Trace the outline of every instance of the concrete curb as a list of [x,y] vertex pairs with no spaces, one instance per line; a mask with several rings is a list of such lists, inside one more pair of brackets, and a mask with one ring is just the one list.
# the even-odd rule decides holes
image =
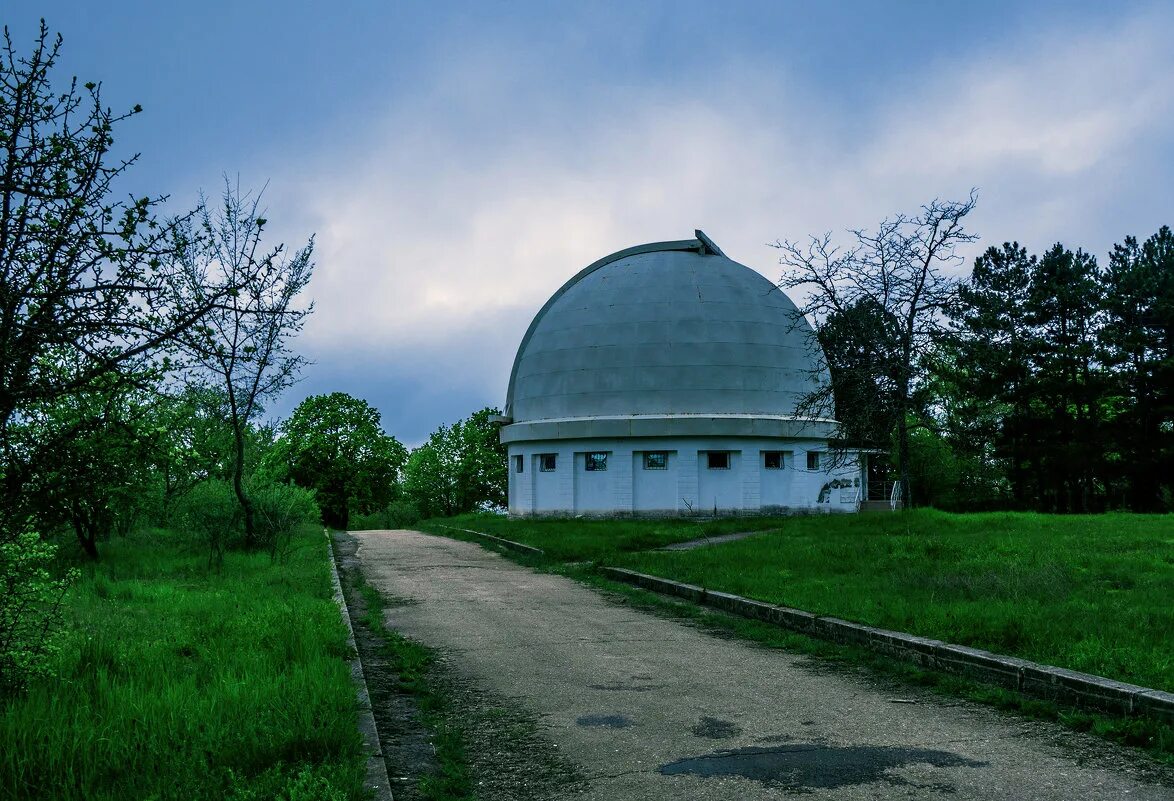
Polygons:
[[773,624],[819,638],[863,647],[924,667],[995,684],[1043,699],[1124,715],[1147,716],[1174,725],[1174,694],[1092,675],[899,632],[876,628],[840,619],[758,601],[621,568],[601,567],[600,571],[607,577],[645,589],[673,596],[748,618]]
[[347,643],[355,655],[350,663],[352,679],[355,685],[358,702],[358,727],[363,737],[365,749],[368,753],[365,786],[372,794],[373,801],[393,801],[393,796],[379,737],[371,706],[369,693],[357,647],[349,611],[342,590],[330,532],[326,530],[325,535],[331,566],[331,576],[335,599],[348,632]]
[[509,540],[492,535],[468,529],[437,524],[440,528],[472,534],[485,539],[500,546],[517,552],[535,555],[544,555],[544,551],[538,548]]

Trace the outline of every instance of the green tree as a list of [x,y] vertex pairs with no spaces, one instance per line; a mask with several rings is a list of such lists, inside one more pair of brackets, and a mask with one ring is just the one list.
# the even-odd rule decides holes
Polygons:
[[1100,332],[1104,358],[1112,372],[1111,383],[1121,403],[1110,425],[1111,438],[1122,452],[1120,471],[1127,484],[1127,503],[1136,511],[1156,511],[1164,508],[1163,489],[1167,498],[1174,496],[1174,316],[1174,233],[1166,225],[1140,245],[1135,237],[1126,237],[1124,244],[1114,246],[1104,278],[1105,322]]
[[1044,509],[1051,511],[1095,511],[1101,501],[1098,485],[1104,471],[1103,412],[1101,401],[1105,388],[1104,374],[1096,362],[1101,311],[1101,289],[1096,258],[1080,250],[1072,251],[1057,243],[1040,258],[1033,273],[1026,306],[1028,318],[1036,333],[1031,355],[1034,374],[1032,402],[1040,408],[1033,425],[1047,438],[1037,440],[1039,473]]
[[29,56],[18,54],[6,28],[0,55],[0,538],[13,538],[31,523],[28,488],[42,480],[44,463],[29,458],[30,451],[14,441],[13,430],[34,407],[51,406],[72,395],[142,384],[145,374],[164,368],[167,349],[225,297],[225,286],[196,297],[166,291],[177,271],[172,256],[181,225],[157,220],[153,212],[163,198],[118,199],[118,183],[137,158],[111,159],[114,127],[140,111],[139,106],[120,114],[103,105],[97,84],[54,86],[53,75],[61,43],[42,22],[39,36]]
[[292,386],[307,360],[289,349],[289,340],[300,332],[314,304],[299,306],[300,296],[313,275],[313,239],[290,256],[281,244],[266,250],[260,244],[267,221],[262,215],[260,194],[243,193],[226,180],[219,207],[214,212],[202,202],[197,224],[188,219],[180,226],[176,241],[182,272],[171,285],[176,297],[191,297],[210,308],[202,323],[181,333],[179,340],[186,354],[188,370],[202,383],[211,377],[227,398],[227,418],[233,434],[232,485],[242,509],[246,547],[256,546],[255,512],[245,481],[250,424],[263,412],[263,402]]
[[312,396],[303,401],[280,427],[280,434],[266,461],[271,473],[277,478],[291,480],[300,486],[315,489],[325,525],[347,529],[351,510],[367,514],[383,507],[397,496],[403,468],[408,457],[406,448],[382,429],[380,413],[366,402],[341,392]]
[[956,319],[958,328],[948,347],[951,353],[942,372],[949,375],[950,389],[942,393],[951,415],[950,427],[957,450],[975,460],[983,461],[987,452],[999,471],[1007,476],[1014,508],[1032,508],[1038,502],[1041,448],[1040,430],[1033,405],[1036,389],[1031,359],[1037,348],[1037,335],[1028,314],[1029,294],[1039,261],[1015,241],[988,249],[976,259],[969,279],[960,288]]
[[[800,289],[805,297],[797,313],[813,321],[818,329],[836,316],[852,316],[852,309],[862,303],[874,304],[883,312],[882,319],[893,322],[890,330],[896,352],[884,405],[891,408],[897,427],[896,441],[902,497],[911,505],[910,441],[911,421],[915,421],[919,389],[928,381],[932,355],[945,338],[949,310],[955,301],[957,281],[949,271],[961,262],[957,248],[977,239],[964,228],[965,217],[976,207],[975,192],[962,202],[935,200],[923,206],[917,214],[896,216],[882,221],[876,231],[852,230],[853,245],[843,250],[832,245],[830,235],[811,237],[807,244],[777,241],[783,272],[779,282],[780,289]],[[827,366],[827,354],[818,353],[818,370]],[[832,409],[825,399],[824,406],[829,413]],[[810,411],[809,402],[800,403]]]
[[412,451],[405,469],[404,488],[409,498],[423,516],[448,516],[472,511],[484,506],[503,508],[507,502],[507,450],[500,442],[497,427],[491,420],[500,411],[493,408],[484,408],[450,426],[440,426],[424,444]]

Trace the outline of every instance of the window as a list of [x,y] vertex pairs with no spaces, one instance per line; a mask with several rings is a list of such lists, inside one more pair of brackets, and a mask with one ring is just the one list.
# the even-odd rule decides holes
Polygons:
[[540,472],[552,472],[556,470],[557,458],[557,454],[540,454],[539,457]]
[[607,452],[589,452],[585,454],[585,467],[586,471],[607,471]]
[[515,471],[517,473],[522,473],[524,465],[524,459],[523,455],[514,455]]
[[668,465],[668,452],[662,451],[645,452],[644,457],[644,469],[649,470],[666,470]]
[[765,469],[774,470],[779,470],[783,468],[784,462],[783,452],[779,451],[766,451],[764,454],[764,465]]
[[713,470],[723,470],[730,469],[730,453],[725,451],[713,451],[707,453],[707,468]]
[[807,470],[820,470],[820,461],[821,453],[817,451],[807,451]]

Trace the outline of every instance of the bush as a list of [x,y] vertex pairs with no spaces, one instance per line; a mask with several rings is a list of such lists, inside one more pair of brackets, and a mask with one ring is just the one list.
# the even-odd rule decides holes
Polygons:
[[234,491],[228,482],[217,479],[208,479],[195,486],[179,503],[178,518],[185,529],[208,544],[210,563],[219,563],[228,544],[241,536],[243,514]]
[[79,577],[76,569],[68,571],[63,577],[53,578],[48,569],[55,557],[56,546],[43,541],[35,533],[26,533],[0,546],[0,694],[8,694],[20,690],[34,677],[49,675],[52,656],[57,650],[56,634],[61,625],[61,603],[67,588]]
[[313,491],[290,484],[268,483],[249,489],[249,495],[254,507],[254,522],[257,541],[268,549],[275,559],[285,555],[292,535],[297,528],[306,523],[318,523],[321,514]]
[[420,511],[408,500],[399,500],[391,503],[382,509],[370,514],[351,514],[349,528],[353,530],[394,529],[410,527],[416,525],[421,518]]

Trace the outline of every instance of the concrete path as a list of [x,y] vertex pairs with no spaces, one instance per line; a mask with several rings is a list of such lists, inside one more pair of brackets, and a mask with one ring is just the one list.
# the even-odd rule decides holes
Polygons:
[[564,577],[536,573],[472,544],[405,531],[358,533],[360,562],[367,579],[386,594],[417,601],[388,609],[388,624],[408,636],[445,651],[462,674],[540,714],[549,739],[588,776],[587,784],[568,791],[567,797],[613,801],[673,799],[782,799],[802,792],[814,799],[950,798],[955,799],[1174,799],[1170,771],[1137,754],[1049,724],[1024,720],[961,701],[950,702],[917,690],[885,688],[872,679],[826,670],[815,660],[715,636],[688,625],[631,609]]

